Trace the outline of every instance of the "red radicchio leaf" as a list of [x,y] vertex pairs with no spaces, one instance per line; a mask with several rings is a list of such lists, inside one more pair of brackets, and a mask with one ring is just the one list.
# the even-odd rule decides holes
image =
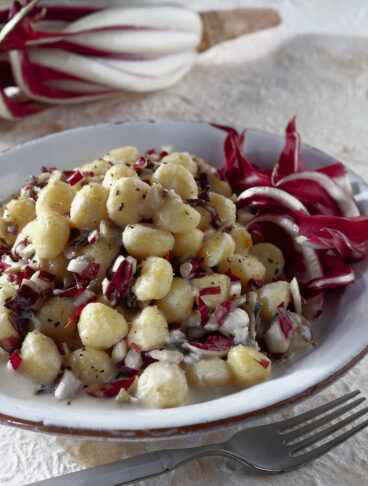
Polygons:
[[345,191],[326,175],[317,171],[304,171],[299,173],[286,176],[277,183],[277,187],[284,190],[298,198],[307,208],[311,214],[320,214],[351,217],[359,216],[359,211],[351,195],[347,194]]
[[22,359],[19,353],[19,350],[16,350],[10,355],[9,360],[14,370],[17,370],[20,365],[22,361]]
[[295,120],[295,115],[290,121],[287,126],[286,131],[286,140],[284,148],[279,158],[278,164],[275,167],[273,175],[274,180],[278,180],[278,179],[290,174],[295,173],[302,171],[301,148],[301,141],[299,133],[296,131]]
[[245,134],[245,130],[240,134],[234,129],[235,128],[213,124],[211,125],[228,133],[224,143],[224,149],[226,160],[225,166],[219,171],[220,176],[228,180],[233,190],[238,193],[249,187],[258,186],[271,186],[271,171],[263,171],[251,164],[244,155],[243,149]]
[[18,349],[21,339],[15,336],[11,336],[4,338],[0,339],[0,348],[4,349],[7,353],[12,353],[17,347]]
[[262,213],[269,212],[274,212],[284,214],[289,214],[295,218],[296,216],[296,212],[299,211],[309,214],[305,206],[294,196],[281,189],[274,187],[268,187],[258,186],[247,189],[238,196],[237,206],[239,209],[246,207],[253,212],[257,211]]
[[83,271],[81,275],[82,278],[87,278],[91,279],[97,277],[100,267],[100,264],[98,263],[89,263],[85,269]]
[[233,301],[230,300],[217,304],[214,314],[215,314],[215,318],[220,327],[221,326],[224,320],[230,312],[234,310],[235,309],[235,305]]
[[368,241],[368,216],[361,216],[345,218],[346,217],[315,215],[317,216],[308,216],[298,212],[299,226],[299,236],[303,236],[307,239],[306,244],[310,244],[313,248],[322,249],[335,249],[341,257],[348,261],[354,261],[362,259],[366,254],[366,249],[364,244]]
[[128,390],[136,379],[133,375],[132,377],[123,379],[115,382],[106,383],[102,383],[90,386],[84,389],[84,391],[86,394],[95,398],[110,398],[114,397],[118,395],[121,389]]
[[201,349],[213,351],[225,351],[229,349],[232,345],[233,341],[233,337],[228,337],[209,335],[206,340],[205,343],[189,342],[189,344],[198,348]]
[[286,340],[290,342],[294,334],[294,328],[292,322],[286,309],[283,303],[278,307],[278,317],[280,325],[280,328]]
[[208,202],[202,199],[187,199],[186,201],[190,206],[195,207],[201,207],[205,209],[210,215],[211,219],[211,223],[214,228],[218,228],[221,227],[222,223],[221,219],[215,207]]
[[93,177],[95,175],[93,171],[86,171],[82,172],[83,177]]
[[348,174],[344,166],[341,162],[337,162],[339,163],[332,164],[328,166],[317,169],[317,171],[326,175],[330,178],[349,195],[352,196],[352,190],[351,185]]
[[322,290],[328,288],[333,288],[338,286],[347,285],[355,281],[355,276],[353,271],[348,264],[341,260],[339,257],[325,253],[326,254],[320,254],[324,269],[324,276],[313,280],[308,284],[308,288],[314,290]]
[[267,369],[270,364],[270,362],[268,360],[264,359],[258,360],[254,358],[253,359],[260,364],[263,368]]
[[107,287],[105,296],[106,295],[107,299],[111,301],[112,308],[116,306],[120,300],[124,298],[128,291],[130,283],[132,278],[133,272],[133,267],[131,263],[125,258],[120,264],[118,268]]

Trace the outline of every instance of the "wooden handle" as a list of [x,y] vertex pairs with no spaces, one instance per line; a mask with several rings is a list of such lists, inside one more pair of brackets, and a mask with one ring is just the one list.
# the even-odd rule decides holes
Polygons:
[[278,12],[271,8],[236,8],[238,9],[226,10],[208,11],[200,13],[203,25],[203,30],[202,41],[198,48],[199,53],[215,45],[227,40],[260,30],[276,26],[281,23],[281,18]]

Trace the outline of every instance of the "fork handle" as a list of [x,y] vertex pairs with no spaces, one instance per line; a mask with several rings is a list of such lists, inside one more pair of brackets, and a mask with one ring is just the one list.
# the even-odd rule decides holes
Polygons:
[[222,444],[214,444],[210,445],[181,449],[165,450],[151,452],[137,456],[95,467],[53,478],[29,484],[29,486],[119,486],[165,473],[197,457],[212,455],[224,455],[226,453]]

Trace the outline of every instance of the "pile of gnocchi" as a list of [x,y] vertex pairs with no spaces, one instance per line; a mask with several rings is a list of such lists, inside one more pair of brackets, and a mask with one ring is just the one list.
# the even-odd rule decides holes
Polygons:
[[271,243],[257,241],[257,235],[251,235],[243,226],[253,215],[243,209],[237,211],[236,199],[227,181],[221,179],[216,170],[199,157],[167,147],[140,154],[135,147],[126,146],[112,150],[100,159],[68,172],[45,166],[39,177],[33,177],[21,188],[20,195],[2,206],[0,221],[0,357],[10,372],[24,374],[35,383],[35,393],[53,393],[58,400],[70,401],[84,394],[97,398],[111,398],[122,404],[133,402],[156,408],[175,407],[189,402],[188,393],[191,388],[222,389],[224,394],[235,384],[239,389],[261,383],[270,376],[272,359],[288,358],[289,354],[314,344],[309,322],[302,315],[300,294],[295,277],[290,283],[283,275],[285,261],[282,252]]

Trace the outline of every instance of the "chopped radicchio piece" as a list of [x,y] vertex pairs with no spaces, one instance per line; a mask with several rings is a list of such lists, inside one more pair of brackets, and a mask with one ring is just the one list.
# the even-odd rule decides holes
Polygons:
[[84,393],[95,398],[111,398],[117,396],[122,388],[125,390],[128,390],[135,380],[135,376],[130,377],[118,381],[107,383],[102,383],[89,386],[84,389]]
[[133,274],[133,264],[126,259],[124,259],[120,264],[118,268],[114,274],[111,280],[107,286],[105,294],[106,298],[110,301],[112,307],[116,307],[120,301],[124,298],[128,291],[131,281]]
[[17,370],[20,365],[22,361],[22,359],[19,353],[19,350],[16,350],[10,355],[9,360],[9,361],[11,365],[14,370]]
[[228,350],[231,346],[233,342],[233,337],[226,337],[214,335],[209,335],[204,343],[200,343],[190,342],[190,344],[201,349],[209,350],[214,351],[224,351]]

